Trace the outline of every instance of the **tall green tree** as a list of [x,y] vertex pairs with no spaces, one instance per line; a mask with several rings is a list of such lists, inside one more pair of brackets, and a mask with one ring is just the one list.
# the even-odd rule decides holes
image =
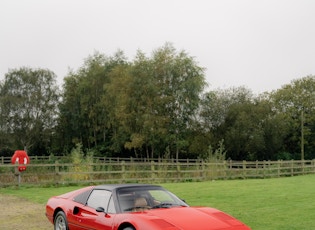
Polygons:
[[200,122],[204,130],[208,131],[212,131],[217,129],[225,121],[227,114],[229,110],[232,105],[246,103],[252,101],[254,97],[251,91],[244,87],[232,87],[227,89],[221,90],[221,89],[210,91],[205,93],[200,104],[200,110],[199,114],[200,118]]
[[254,101],[245,103],[232,105],[229,110],[223,128],[225,131],[224,136],[225,144],[227,148],[227,156],[235,160],[276,160],[279,152],[283,151],[283,143],[285,136],[287,133],[287,125],[280,114],[275,114],[270,103],[265,101]]
[[65,80],[63,96],[63,100],[60,106],[61,115],[59,120],[60,142],[64,142],[63,146],[65,146],[67,151],[74,147],[76,143],[81,143],[84,149],[89,148],[97,148],[100,152],[104,152],[106,148],[110,145],[109,141],[112,131],[109,117],[111,108],[109,105],[109,98],[104,87],[106,83],[108,83],[110,78],[109,76],[113,68],[126,62],[123,54],[120,50],[111,57],[108,57],[103,54],[96,52],[85,60],[84,64],[78,71],[69,73]]
[[139,50],[133,62],[129,72],[129,84],[125,84],[130,88],[124,92],[130,92],[126,107],[126,113],[129,126],[128,131],[130,136],[128,141],[124,144],[127,149],[134,149],[136,155],[144,153],[148,157],[153,157],[158,143],[159,135],[163,135],[163,121],[157,113],[155,101],[158,95],[156,85],[152,74],[154,69],[151,60],[145,56],[146,55]]
[[197,64],[193,57],[190,56],[184,51],[177,52],[175,48],[171,44],[167,43],[165,46],[154,51],[152,59],[154,67],[154,78],[157,85],[159,95],[157,103],[159,107],[157,111],[164,116],[166,123],[168,132],[166,136],[166,140],[171,150],[175,152],[175,159],[179,158],[180,151],[187,149],[189,145],[187,137],[187,132],[192,129],[192,125],[199,106],[201,94],[206,84],[204,76],[204,69]]
[[57,133],[55,137],[56,143],[55,143],[57,151],[62,152],[69,152],[74,147],[76,143],[81,143],[84,137],[83,133],[84,129],[81,114],[80,95],[78,90],[79,80],[80,82],[79,76],[72,72],[71,72],[64,79],[63,91],[62,96],[62,101],[59,105],[60,115],[58,121]]
[[[234,160],[257,160],[266,160],[277,159],[277,154],[283,150],[283,142],[287,132],[287,125],[282,115],[275,112],[272,104],[269,99],[269,95],[254,97],[251,91],[243,87],[212,91],[206,93],[201,104],[200,115],[200,122],[204,136],[208,136],[207,141],[208,145],[215,146],[223,140],[227,151],[226,156]],[[206,145],[202,146],[205,150]]]
[[299,79],[294,80],[289,84],[285,85],[280,89],[275,91],[269,96],[274,105],[274,109],[277,113],[282,114],[287,123],[289,124],[290,130],[287,136],[284,144],[287,152],[289,152],[293,158],[301,159],[302,158],[313,159],[315,156],[314,152],[315,148],[315,119],[314,115],[315,109],[315,76],[310,75]]
[[183,51],[179,52],[170,44],[166,44],[165,46],[154,51],[151,57],[148,57],[139,50],[134,61],[127,66],[118,66],[112,70],[110,81],[105,87],[107,94],[110,99],[106,107],[111,107],[111,118],[113,126],[115,126],[115,142],[122,146],[121,143],[124,142],[124,148],[134,151],[135,155],[157,156],[163,155],[166,148],[169,147],[177,160],[181,151],[187,151],[188,145],[187,133],[190,131],[198,106],[200,98],[205,82],[203,73],[204,69],[198,66],[194,59]]
[[109,75],[109,82],[104,85],[104,88],[106,93],[103,97],[102,101],[104,107],[108,109],[108,126],[112,130],[111,137],[111,141],[110,150],[115,153],[118,154],[123,152],[125,142],[129,139],[131,126],[135,124],[129,120],[130,114],[128,111],[130,96],[131,95],[130,88],[130,65],[126,63],[115,66],[111,71]]
[[112,70],[117,66],[125,65],[126,61],[123,52],[118,50],[113,56],[109,57],[103,54],[96,52],[85,60],[83,66],[79,68],[77,72],[71,71],[65,79],[63,95],[63,100],[60,104],[59,132],[59,142],[65,147],[63,151],[69,151],[78,143],[82,144],[83,149],[94,149],[103,154],[107,154],[110,149],[113,133],[113,126],[110,117],[113,109],[111,99],[112,95],[108,95],[105,85],[109,83]]
[[139,50],[133,62],[127,62],[121,51],[109,58],[98,54],[88,58],[78,71],[69,73],[65,80],[63,98],[60,108],[61,113],[60,120],[60,140],[65,142],[62,146],[73,146],[78,142],[83,143],[83,148],[101,148],[115,155],[128,156],[132,153],[138,156],[144,156],[151,157],[162,156],[167,148],[171,150],[173,157],[179,158],[180,153],[187,153],[190,140],[189,135],[193,127],[193,123],[197,121],[196,112],[199,106],[200,97],[205,85],[204,74],[204,69],[197,64],[193,58],[183,51],[178,52],[172,45],[167,43],[164,47],[156,49],[149,58]]
[[[251,91],[244,87],[232,87],[227,89],[219,89],[207,92],[203,96],[202,100],[200,104],[199,115],[199,121],[200,127],[199,136],[201,133],[203,137],[207,137],[207,141],[204,140],[199,146],[203,145],[203,152],[207,151],[208,146],[217,146],[220,142],[226,138],[225,134],[230,126],[225,124],[235,120],[229,121],[228,117],[231,109],[234,105],[235,108],[238,105],[251,103],[253,99],[253,95]],[[229,148],[229,143],[226,148]],[[225,145],[227,144],[225,141]]]
[[1,130],[7,135],[11,141],[10,145],[13,149],[22,148],[35,154],[41,155],[46,153],[51,145],[52,136],[55,128],[58,115],[59,89],[56,83],[56,76],[52,71],[45,69],[35,69],[23,67],[23,68],[10,70],[5,76],[4,80],[1,84],[0,92],[1,120]]

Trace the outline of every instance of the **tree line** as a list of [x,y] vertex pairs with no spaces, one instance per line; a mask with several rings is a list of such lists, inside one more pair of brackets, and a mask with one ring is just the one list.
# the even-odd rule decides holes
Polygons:
[[11,156],[15,149],[26,149],[30,155],[69,155],[71,150],[80,146],[85,151],[97,156],[120,157],[129,157],[200,158],[207,159],[214,156],[228,159],[241,160],[313,159],[315,155],[315,118],[314,114],[315,104],[315,76],[308,76],[297,79],[277,90],[256,95],[247,87],[234,87],[227,89],[207,90],[207,84],[205,80],[205,69],[183,50],[178,51],[168,43],[155,50],[148,56],[139,49],[133,60],[129,61],[121,50],[110,56],[97,52],[85,59],[83,65],[76,70],[69,71],[61,87],[57,82],[57,77],[52,70],[23,67],[9,70],[0,85],[0,155]]

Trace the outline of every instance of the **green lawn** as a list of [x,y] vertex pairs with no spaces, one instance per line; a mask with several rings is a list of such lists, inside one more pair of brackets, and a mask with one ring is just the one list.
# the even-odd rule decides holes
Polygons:
[[[239,219],[248,225],[254,230],[306,230],[315,229],[315,175],[306,175],[303,176],[269,179],[233,180],[201,182],[177,183],[161,184],[165,187],[186,201],[190,205],[215,207],[230,214]],[[50,196],[61,194],[78,188],[80,187],[72,187],[28,188],[23,186],[19,189],[13,188],[4,188],[0,189],[0,193],[12,194],[18,196],[24,197],[33,201],[44,204]]]

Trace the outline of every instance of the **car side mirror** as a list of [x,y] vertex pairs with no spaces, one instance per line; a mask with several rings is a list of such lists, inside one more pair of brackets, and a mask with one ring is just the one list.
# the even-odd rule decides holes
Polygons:
[[96,210],[96,212],[105,212],[105,209],[102,207],[97,207]]

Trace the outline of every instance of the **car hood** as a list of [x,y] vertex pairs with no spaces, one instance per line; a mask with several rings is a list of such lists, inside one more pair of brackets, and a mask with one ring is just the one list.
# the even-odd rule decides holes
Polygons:
[[185,207],[172,207],[174,208],[162,209],[155,209],[146,211],[147,215],[155,218],[161,219],[167,222],[175,227],[179,229],[188,230],[217,230],[221,229],[228,230],[249,230],[250,228],[245,225],[241,222],[234,218],[216,209],[211,208]]

